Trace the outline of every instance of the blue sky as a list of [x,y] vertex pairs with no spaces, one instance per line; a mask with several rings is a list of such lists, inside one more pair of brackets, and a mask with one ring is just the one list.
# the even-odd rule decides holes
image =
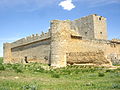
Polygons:
[[81,17],[86,16],[90,14],[97,14],[103,16],[107,18],[108,31],[108,35],[109,39],[116,38],[120,38],[120,0],[0,0],[0,56],[4,55],[2,54],[3,50],[2,50],[4,41],[5,42],[11,42],[24,37],[34,34],[39,33],[39,35],[42,31],[46,32],[48,30],[50,22],[50,20],[56,19],[63,20],[69,19],[72,20],[77,19]]

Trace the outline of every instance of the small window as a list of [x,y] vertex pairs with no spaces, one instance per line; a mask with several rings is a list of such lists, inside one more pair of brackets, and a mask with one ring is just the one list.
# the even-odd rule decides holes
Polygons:
[[99,33],[102,34],[102,32]]
[[99,17],[99,20],[101,20],[101,17]]
[[85,35],[87,35],[87,32],[85,32]]

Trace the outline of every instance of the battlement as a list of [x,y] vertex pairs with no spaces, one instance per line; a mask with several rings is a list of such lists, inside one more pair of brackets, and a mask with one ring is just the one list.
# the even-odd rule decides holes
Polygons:
[[118,39],[114,38],[114,39],[111,40],[113,41],[120,42],[120,39]]
[[112,39],[111,42],[120,44],[120,39]]
[[81,18],[75,19],[74,21],[86,19],[90,17],[95,17],[99,19],[97,20],[106,20],[106,18],[102,16],[100,16],[96,14],[90,14],[92,15],[85,16]]
[[28,36],[19,40],[15,41],[16,42],[11,43],[11,48],[17,47],[23,45],[24,45],[38,41],[44,40],[45,39],[50,38],[50,32],[44,33],[43,31],[42,34],[33,34],[30,36]]

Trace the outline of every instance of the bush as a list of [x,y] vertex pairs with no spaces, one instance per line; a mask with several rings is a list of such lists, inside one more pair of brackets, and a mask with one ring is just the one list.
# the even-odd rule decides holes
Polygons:
[[111,72],[111,70],[109,69],[107,69],[106,72]]
[[22,87],[23,89],[24,90],[37,90],[37,87],[34,85],[26,85]]
[[38,67],[34,67],[34,72],[39,72],[43,73],[44,71],[44,69],[40,66]]
[[12,64],[7,63],[9,64],[4,64],[5,68],[9,70],[10,70],[14,69],[12,68]]
[[23,71],[23,65],[18,64],[14,64],[13,63],[12,68],[16,73],[22,73]]
[[104,73],[100,72],[98,74],[99,77],[104,77],[106,75]]
[[5,70],[5,68],[3,64],[0,64],[0,70]]
[[60,75],[58,74],[52,74],[51,77],[56,78],[60,78]]
[[23,73],[22,69],[17,68],[16,70],[15,68],[15,72],[19,73]]
[[112,87],[114,89],[120,89],[120,84],[113,84]]
[[95,85],[91,82],[87,83],[86,82],[85,86],[93,86]]

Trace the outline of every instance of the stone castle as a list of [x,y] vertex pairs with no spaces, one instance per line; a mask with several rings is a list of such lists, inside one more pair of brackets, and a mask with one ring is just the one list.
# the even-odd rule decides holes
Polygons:
[[26,37],[11,43],[4,43],[4,63],[14,63],[37,62],[49,64],[49,65],[57,67],[63,67],[67,65],[68,64],[85,64],[104,65],[111,65],[115,63],[120,63],[120,40],[118,39],[107,40],[107,31],[106,18],[96,15],[98,14],[94,14],[92,15],[86,16],[79,19],[77,19],[73,21],[67,20],[63,21],[59,20],[55,20],[51,21],[49,30],[47,33],[43,33],[39,36],[38,34]]

